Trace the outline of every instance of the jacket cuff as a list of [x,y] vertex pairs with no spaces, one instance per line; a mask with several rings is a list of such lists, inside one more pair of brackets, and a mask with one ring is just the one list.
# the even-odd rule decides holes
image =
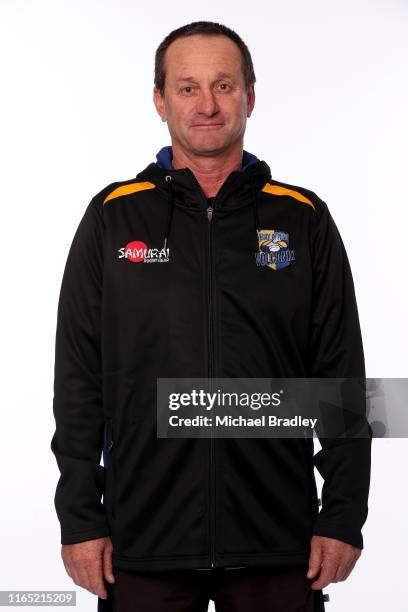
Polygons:
[[97,528],[91,529],[85,531],[71,532],[66,532],[61,529],[61,545],[78,543],[99,538],[105,537],[110,535],[110,531],[106,524]]
[[336,523],[331,521],[327,521],[318,517],[313,528],[313,535],[323,536],[325,537],[337,539],[349,544],[360,549],[364,549],[363,542],[363,536],[360,530],[344,523]]

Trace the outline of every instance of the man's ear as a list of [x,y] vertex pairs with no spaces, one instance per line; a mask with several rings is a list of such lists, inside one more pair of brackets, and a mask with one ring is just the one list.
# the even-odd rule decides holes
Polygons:
[[252,113],[255,103],[255,92],[254,85],[253,83],[247,93],[247,117],[250,117]]
[[167,121],[166,117],[164,99],[159,90],[156,86],[154,86],[153,91],[153,101],[155,105],[157,111],[163,122]]

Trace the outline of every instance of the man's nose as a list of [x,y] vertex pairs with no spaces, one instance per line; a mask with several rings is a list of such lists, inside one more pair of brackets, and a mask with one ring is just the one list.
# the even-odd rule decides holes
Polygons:
[[198,98],[197,105],[197,112],[202,113],[206,115],[213,115],[218,110],[218,106],[216,98],[214,94],[211,90],[201,90]]

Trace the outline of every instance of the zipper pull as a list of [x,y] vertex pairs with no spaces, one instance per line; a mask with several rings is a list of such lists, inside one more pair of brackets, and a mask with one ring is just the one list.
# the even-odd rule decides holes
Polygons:
[[208,221],[211,221],[212,219],[213,209],[210,205],[209,207],[208,205],[207,210]]
[[114,444],[114,441],[111,439],[108,444],[108,454],[111,451]]

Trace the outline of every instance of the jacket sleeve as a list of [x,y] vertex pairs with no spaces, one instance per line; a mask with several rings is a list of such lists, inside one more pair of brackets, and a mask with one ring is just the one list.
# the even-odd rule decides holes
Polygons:
[[71,544],[110,535],[101,498],[104,487],[104,467],[99,464],[103,447],[104,423],[102,402],[101,369],[101,310],[103,255],[103,218],[94,197],[86,208],[72,241],[65,266],[59,297],[56,329],[53,410],[56,426],[51,442],[51,449],[55,456],[60,472],[54,499],[55,507],[61,528],[61,544]]
[[[313,300],[309,361],[309,376],[315,378],[345,378],[350,381],[360,379],[365,389],[365,361],[353,280],[349,262],[341,236],[325,202],[319,199],[312,224]],[[364,541],[361,531],[368,515],[368,499],[370,480],[372,431],[366,420],[365,401],[359,403],[366,426],[366,437],[318,437],[322,447],[314,456],[314,464],[324,480],[322,491],[322,507],[314,526],[313,534],[339,539],[361,549]]]

